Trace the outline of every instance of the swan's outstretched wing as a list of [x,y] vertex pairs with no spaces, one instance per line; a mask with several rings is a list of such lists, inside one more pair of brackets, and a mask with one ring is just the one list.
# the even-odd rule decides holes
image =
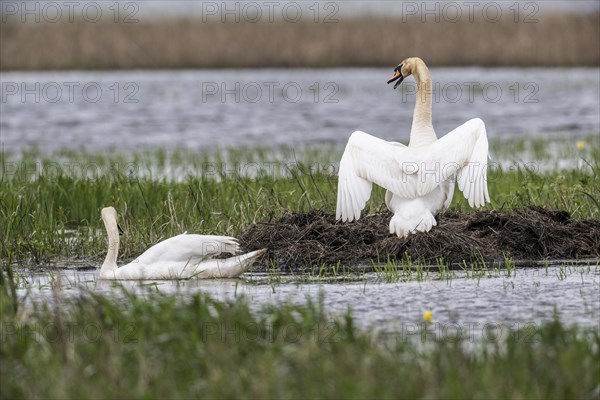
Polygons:
[[402,197],[413,198],[418,195],[421,188],[413,175],[418,172],[417,155],[407,147],[399,143],[386,141],[357,130],[350,137],[340,163],[339,171],[336,218],[345,221],[352,221],[360,218],[360,213],[371,195],[372,183],[377,184]]
[[427,170],[439,170],[441,179],[447,179],[457,174],[456,180],[458,184],[459,190],[463,192],[471,207],[481,207],[490,201],[487,184],[488,140],[485,125],[481,119],[475,118],[458,127],[432,144],[431,149],[425,157]]
[[472,119],[429,146],[417,147],[408,147],[395,143],[391,143],[359,131],[352,133],[340,162],[339,173],[336,218],[346,222],[360,218],[360,213],[371,195],[372,183],[376,183],[394,194],[403,198],[412,199],[428,194],[443,182],[458,174],[459,189],[464,193],[470,205],[479,207],[489,200],[486,174],[488,145],[484,123],[479,119]]
[[240,251],[239,244],[236,239],[232,237],[191,234],[180,234],[158,243],[147,250],[134,261],[146,265],[166,262],[176,264],[181,262],[183,263],[196,264],[203,260],[212,258],[224,253],[236,254]]

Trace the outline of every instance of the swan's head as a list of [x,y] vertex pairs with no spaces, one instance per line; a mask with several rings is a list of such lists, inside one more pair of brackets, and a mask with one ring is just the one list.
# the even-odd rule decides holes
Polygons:
[[108,230],[112,226],[116,225],[120,235],[122,235],[123,231],[117,222],[117,213],[114,207],[106,207],[101,210],[101,217],[104,223]]
[[115,221],[116,223],[117,217],[117,213],[114,207],[106,207],[101,210],[101,215],[102,219],[105,223],[109,221]]
[[394,73],[392,77],[387,81],[388,84],[397,81],[394,86],[395,90],[405,78],[411,75],[415,71],[417,64],[424,63],[421,59],[417,57],[411,57],[404,60],[394,69]]

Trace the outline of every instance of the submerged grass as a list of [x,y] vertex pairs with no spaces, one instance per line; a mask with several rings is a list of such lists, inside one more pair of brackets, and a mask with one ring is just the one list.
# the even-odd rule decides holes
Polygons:
[[[100,154],[66,151],[46,155],[31,151],[18,155],[3,154],[0,175],[0,258],[3,262],[44,264],[56,258],[99,259],[105,252],[106,242],[104,230],[99,214],[102,207],[111,205],[116,207],[120,215],[120,224],[125,230],[122,249],[122,259],[132,258],[157,241],[184,231],[208,234],[238,235],[254,223],[276,221],[287,211],[306,212],[313,210],[332,212],[335,208],[337,184],[337,164],[341,154],[338,148],[324,146],[299,150],[288,148],[273,149],[231,150],[198,153],[188,150],[150,151],[127,155],[112,152]],[[580,153],[582,164],[565,170],[546,170],[521,163],[508,165],[495,164],[489,174],[489,186],[492,203],[487,209],[506,210],[535,206],[567,211],[575,218],[600,219],[600,207],[597,200],[600,196],[600,144],[590,139],[584,153]],[[384,191],[376,187],[366,212],[372,213],[383,209]],[[457,192],[450,210],[467,212],[471,210],[461,194]],[[492,148],[504,148],[499,144],[492,144]]]
[[282,304],[252,311],[244,298],[226,302],[217,301],[204,294],[196,294],[183,299],[149,290],[142,296],[122,290],[116,298],[84,291],[78,298],[64,299],[57,290],[52,300],[44,303],[26,302],[16,292],[14,279],[9,268],[0,273],[1,340],[0,345],[1,398],[242,398],[569,398],[597,398],[600,391],[600,336],[597,329],[568,327],[560,323],[557,316],[553,322],[511,330],[508,334],[489,340],[469,335],[445,337],[442,328],[411,321],[411,334],[402,331],[382,332],[358,328],[351,313],[332,319],[320,303],[309,303],[304,306]]

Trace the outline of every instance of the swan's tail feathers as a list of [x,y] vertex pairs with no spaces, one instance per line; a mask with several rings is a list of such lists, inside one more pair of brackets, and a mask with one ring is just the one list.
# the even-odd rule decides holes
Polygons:
[[458,174],[458,183],[459,189],[463,192],[471,207],[479,208],[490,202],[487,181],[488,142],[485,125],[481,119],[477,118],[468,122],[469,124],[473,124],[475,143],[468,163],[462,167]]
[[242,251],[241,250],[240,245],[238,239],[231,237],[223,237],[227,239],[223,241],[222,252],[225,253],[233,254],[237,254]]
[[267,252],[266,248],[265,248],[244,254],[224,259],[214,259],[204,263],[205,267],[201,267],[201,269],[195,277],[196,278],[232,278],[237,277],[246,271],[246,269]]
[[361,212],[365,207],[367,202],[371,195],[372,186],[371,182],[359,176],[356,171],[357,164],[357,160],[354,159],[353,152],[354,143],[360,135],[367,135],[362,132],[355,132],[350,138],[340,162],[338,184],[336,211],[336,220],[341,220],[344,222],[357,220],[361,217]]
[[409,234],[419,232],[429,232],[433,227],[437,225],[437,222],[433,214],[427,209],[423,208],[422,210],[415,210],[418,211],[409,216],[397,213],[390,219],[389,226],[389,232],[396,235],[401,239],[406,238]]
[[198,243],[201,247],[202,254],[207,258],[214,257],[224,253],[233,255],[242,252],[237,238],[225,236],[195,235],[198,239]]
[[234,258],[237,258],[239,263],[243,264],[244,267],[250,266],[253,262],[257,260],[261,257],[266,253],[268,249],[267,248],[263,248],[263,249],[256,250],[236,257]]

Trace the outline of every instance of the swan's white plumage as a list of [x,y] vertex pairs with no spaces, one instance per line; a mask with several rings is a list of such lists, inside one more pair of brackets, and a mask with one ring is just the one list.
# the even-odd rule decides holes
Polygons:
[[336,218],[345,221],[358,220],[371,195],[372,182],[388,190],[386,194],[386,205],[394,214],[390,222],[390,232],[402,237],[417,231],[428,231],[436,224],[435,215],[448,208],[451,203],[456,182],[471,207],[480,207],[490,200],[487,185],[488,140],[485,125],[480,118],[472,119],[438,140],[431,125],[431,101],[424,89],[430,86],[429,73],[421,59],[411,59],[420,67],[422,83],[419,87],[419,95],[425,100],[417,102],[409,146],[383,140],[360,131],[354,132],[349,139],[340,163],[339,173]]
[[191,234],[184,233],[164,240],[151,247],[133,261],[121,267],[117,267],[116,261],[118,256],[119,242],[119,236],[116,211],[112,206],[102,209],[102,217],[108,234],[109,246],[106,258],[101,268],[100,279],[129,280],[151,280],[205,278],[229,278],[238,276],[243,273],[245,268],[266,251],[265,249],[223,259],[214,259],[221,254],[237,254],[240,250],[239,244],[234,237]]
[[136,262],[149,265],[159,260],[168,261],[174,263],[191,263],[195,264],[200,262],[221,255],[222,253],[237,254],[240,250],[239,244],[235,238],[222,236],[213,236],[185,233],[167,239],[158,243],[147,250],[136,259]]

